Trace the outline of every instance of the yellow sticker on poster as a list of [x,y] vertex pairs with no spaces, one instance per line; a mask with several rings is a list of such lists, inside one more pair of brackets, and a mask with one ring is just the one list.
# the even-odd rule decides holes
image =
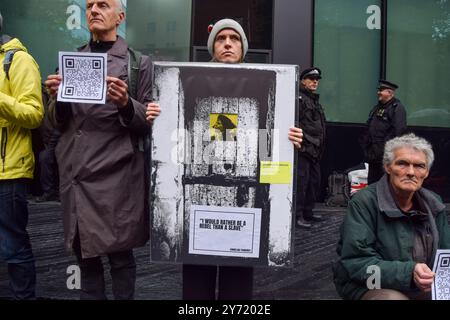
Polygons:
[[260,183],[265,184],[292,184],[292,164],[289,162],[279,162],[261,161],[260,178]]

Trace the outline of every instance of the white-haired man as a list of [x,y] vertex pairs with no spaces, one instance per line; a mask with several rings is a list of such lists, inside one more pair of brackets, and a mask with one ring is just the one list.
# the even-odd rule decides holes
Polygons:
[[[139,62],[139,72],[137,88],[129,90],[132,80],[128,72],[131,63],[130,52],[125,40],[117,35],[117,29],[126,17],[120,0],[86,0],[86,18],[92,37],[89,43],[79,49],[79,51],[108,53],[108,99],[105,105],[99,105],[72,103],[56,103],[56,120],[61,130],[61,135],[56,151],[60,174],[60,196],[64,213],[65,247],[76,254],[81,270],[81,299],[106,299],[103,265],[100,256],[107,254],[111,268],[112,287],[114,297],[121,300],[134,298],[136,271],[133,248],[144,245],[149,238],[148,219],[145,201],[144,154],[140,147],[141,137],[147,133],[151,122],[159,113],[159,106],[151,102],[151,60],[143,55]],[[49,91],[55,98],[61,79],[60,75],[51,75],[46,82]]]
[[[384,149],[383,163],[386,174],[376,183],[357,193],[350,202],[341,230],[341,237],[337,250],[340,260],[334,266],[334,280],[338,292],[344,299],[385,300],[430,299],[430,293],[434,275],[431,269],[437,249],[450,249],[450,233],[445,206],[437,195],[421,186],[428,176],[434,159],[432,147],[427,141],[412,134],[408,134],[388,141]],[[367,271],[369,266],[377,266],[381,288],[368,288],[367,281],[371,273]]]

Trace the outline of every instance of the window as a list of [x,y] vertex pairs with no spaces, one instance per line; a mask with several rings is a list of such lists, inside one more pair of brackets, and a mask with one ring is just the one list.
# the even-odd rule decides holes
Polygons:
[[[376,88],[380,70],[380,59],[381,33],[379,28],[380,24],[380,1],[368,0],[349,0],[345,1],[327,0],[315,0],[314,60],[314,65],[322,70],[323,76],[318,90],[321,95],[321,102],[325,109],[327,121],[359,123],[365,122],[371,109],[376,103]],[[310,66],[299,66],[303,69]]]
[[203,0],[194,0],[193,41],[193,46],[206,46],[209,35],[208,31],[208,26],[224,18],[232,18],[241,24],[248,39],[250,49],[257,49],[272,50],[272,32],[273,0],[223,0],[219,1]]
[[[128,17],[127,24],[127,39],[130,45],[140,51],[151,56],[153,60],[188,61],[190,53],[191,7],[191,1],[181,0],[133,0],[128,2],[127,13]],[[151,43],[155,46],[147,46],[146,43]]]
[[151,22],[147,24],[147,31],[152,33],[156,32],[156,26],[155,22]]
[[387,78],[398,84],[397,96],[406,107],[408,116],[408,125],[443,127],[450,127],[450,91],[449,87],[450,79],[450,0],[397,0],[388,2],[387,72]]
[[[86,23],[85,12],[85,0],[0,0],[0,7],[4,20],[4,32],[20,39],[39,64],[43,80],[47,78],[47,74],[54,73],[58,63],[58,51],[72,51],[89,40],[90,36]],[[189,50],[191,15],[191,1],[181,0],[136,0],[130,1],[122,0],[126,14],[126,20],[119,28],[119,35],[126,38],[130,46],[159,60],[172,60],[189,61]],[[169,23],[170,30],[165,29]],[[147,47],[147,43],[155,45]]]
[[177,30],[177,25],[176,21],[168,21],[167,24],[167,32],[176,32]]
[[45,80],[48,74],[53,73],[58,64],[58,51],[72,51],[83,43],[89,39],[89,33],[87,29],[84,14],[84,6],[80,8],[77,2],[69,1],[42,0],[38,1],[19,0],[1,0],[0,7],[4,20],[4,33],[8,34],[19,39],[24,44],[40,66],[42,79]]

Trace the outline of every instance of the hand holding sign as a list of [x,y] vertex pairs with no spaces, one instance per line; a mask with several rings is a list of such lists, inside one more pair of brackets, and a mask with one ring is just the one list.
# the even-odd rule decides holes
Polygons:
[[118,106],[119,108],[127,106],[129,98],[128,91],[128,86],[126,82],[117,78],[111,77],[108,76],[106,79],[108,87],[108,96],[114,104]]

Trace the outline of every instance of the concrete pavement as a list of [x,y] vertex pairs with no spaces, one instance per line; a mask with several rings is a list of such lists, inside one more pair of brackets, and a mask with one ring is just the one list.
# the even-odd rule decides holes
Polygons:
[[[290,268],[258,268],[255,272],[254,299],[269,300],[306,300],[339,299],[335,291],[332,280],[331,263],[336,257],[335,250],[338,237],[338,230],[344,216],[344,208],[329,208],[318,203],[316,212],[324,216],[325,221],[314,224],[311,230],[297,229],[295,233],[295,251],[294,266]],[[69,276],[66,272],[69,266],[76,264],[75,258],[65,253],[63,243],[63,234],[61,214],[61,205],[57,202],[37,203],[30,201],[29,207],[30,211],[29,230],[36,261],[37,271],[37,297],[45,299],[78,299],[78,291],[67,289],[66,282]],[[181,299],[181,266],[173,264],[150,263],[150,250],[148,246],[135,250],[137,269],[136,299],[143,300],[176,300]],[[9,297],[8,282],[5,263],[1,262],[0,267],[0,299]],[[107,293],[111,292],[109,273],[105,270],[107,281]]]

